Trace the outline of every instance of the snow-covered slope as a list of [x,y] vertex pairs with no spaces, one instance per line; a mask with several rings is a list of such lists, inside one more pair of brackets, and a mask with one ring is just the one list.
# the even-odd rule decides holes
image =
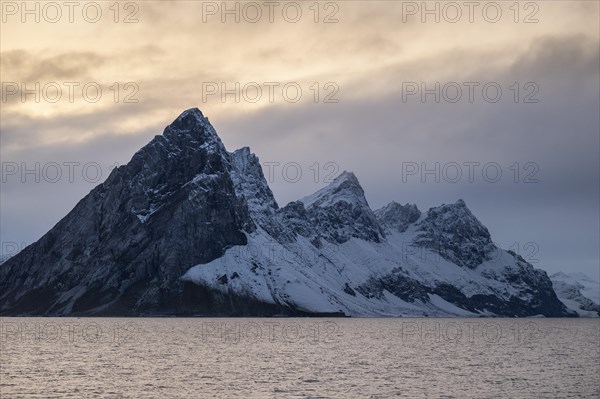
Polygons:
[[392,203],[373,213],[356,176],[350,172],[342,172],[332,183],[313,194],[278,209],[260,169],[257,158],[246,153],[245,171],[255,171],[248,176],[238,168],[236,181],[251,181],[258,190],[239,190],[250,205],[250,216],[259,228],[247,235],[248,245],[230,247],[221,258],[191,268],[181,279],[218,292],[224,297],[232,295],[255,299],[285,309],[297,309],[310,313],[336,313],[355,316],[387,316],[410,315],[460,316],[493,315],[526,316],[542,314],[550,316],[568,315],[566,308],[558,301],[546,273],[534,268],[517,255],[497,248],[492,242],[488,231],[476,218],[462,200],[431,209],[423,215],[415,205]]
[[595,317],[600,316],[600,282],[597,281],[582,273],[569,273],[559,272],[550,276],[555,291],[559,299],[570,309],[577,312],[580,316]]
[[354,316],[450,316],[511,315],[524,316],[541,314],[554,315],[567,314],[556,298],[545,273],[535,269],[517,256],[496,248],[488,254],[488,259],[475,267],[464,267],[446,260],[440,253],[417,244],[424,225],[428,225],[427,218],[410,225],[405,232],[390,232],[384,240],[378,242],[352,237],[341,243],[320,238],[320,244],[314,246],[312,232],[305,237],[299,232],[294,242],[281,242],[261,228],[248,235],[248,245],[233,247],[227,250],[224,256],[209,263],[195,266],[183,276],[184,280],[209,287],[225,294],[236,293],[273,304],[316,313],[341,313]]
[[246,147],[231,153],[227,151],[207,118],[196,108],[183,112],[175,121],[133,156],[129,163],[114,170],[105,182],[95,188],[46,235],[0,266],[0,314],[7,315],[173,315],[269,315],[440,316],[568,316],[573,315],[557,297],[545,272],[534,268],[517,255],[494,246],[489,233],[461,200],[422,212],[415,205],[392,203],[375,212],[371,209],[356,175],[344,171],[330,185],[300,200],[279,208],[265,179],[258,158]]

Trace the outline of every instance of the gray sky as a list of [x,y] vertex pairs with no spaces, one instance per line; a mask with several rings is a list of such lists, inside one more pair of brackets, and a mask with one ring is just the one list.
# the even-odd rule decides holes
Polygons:
[[[269,23],[268,9],[258,3],[262,16],[255,24],[256,9],[239,2],[240,21],[222,13],[221,2],[139,2],[115,15],[108,2],[99,2],[103,17],[91,24],[76,9],[70,24],[66,8],[56,24],[49,21],[56,14],[40,9],[40,23],[30,16],[22,23],[20,10],[3,9],[0,41],[2,96],[0,115],[2,174],[0,234],[4,253],[38,239],[110,172],[111,165],[127,163],[131,156],[186,108],[198,107],[208,116],[230,151],[248,145],[273,172],[271,185],[280,206],[315,191],[343,169],[356,173],[374,210],[392,201],[416,203],[421,210],[461,198],[490,231],[496,244],[519,251],[527,260],[548,271],[582,271],[599,280],[600,67],[599,4],[591,1],[547,2],[521,2],[517,16],[512,2],[495,2],[502,16],[494,23],[496,6],[484,1],[473,11],[471,23],[466,7],[460,16],[439,2],[440,18],[422,13],[419,2],[320,2],[317,16],[312,2],[282,3]],[[19,92],[22,84],[33,91],[40,83],[40,101]],[[434,91],[439,82],[439,104],[432,93],[421,98],[423,86]],[[222,98],[222,85],[235,92],[239,82],[239,102],[232,93]],[[98,102],[91,102],[97,83],[103,90]],[[54,102],[56,84],[62,89],[62,98]],[[37,162],[40,170],[23,176],[24,168],[34,170]],[[69,100],[69,84],[75,85],[73,101]],[[92,87],[84,99],[81,89],[87,84]],[[500,98],[493,103],[497,88],[503,90]],[[129,14],[139,22],[123,23]],[[292,24],[298,8],[303,14]],[[303,93],[293,102],[298,87]]]

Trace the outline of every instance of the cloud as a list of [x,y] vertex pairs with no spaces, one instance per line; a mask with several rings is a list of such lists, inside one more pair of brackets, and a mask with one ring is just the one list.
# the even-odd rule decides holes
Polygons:
[[[598,218],[599,42],[597,27],[598,4],[540,2],[540,23],[527,25],[508,20],[501,23],[421,23],[417,17],[404,24],[398,3],[339,3],[338,24],[314,23],[309,9],[300,23],[221,23],[218,16],[204,24],[200,2],[141,2],[139,23],[65,26],[27,26],[27,35],[19,34],[24,27],[8,24],[2,26],[2,81],[95,81],[101,85],[104,94],[101,102],[22,103],[17,95],[1,106],[2,161],[94,161],[106,165],[127,160],[185,108],[197,106],[210,118],[229,150],[249,145],[263,162],[280,162],[272,187],[280,205],[321,188],[331,162],[340,170],[354,170],[363,185],[371,205],[376,208],[392,200],[417,203],[421,209],[462,198],[486,224],[502,245],[537,240],[544,254],[545,265],[559,266],[557,259],[568,259],[590,266],[589,258],[598,260]],[[2,186],[2,235],[30,242],[63,216],[93,185],[23,185],[14,183]],[[422,182],[417,178],[402,182],[402,162],[426,163],[468,162],[499,163],[505,176],[497,183],[485,182],[480,175],[476,182]],[[250,82],[299,82],[305,92],[301,102],[291,104],[282,100],[238,103],[215,96],[202,103],[202,82],[242,84]],[[403,102],[403,82],[447,83],[452,82],[498,82],[504,91],[499,103],[484,102],[479,89],[475,103],[421,102],[418,94]],[[114,102],[110,87],[116,82],[138,84],[137,103]],[[312,85],[318,83],[321,90],[328,81],[339,85],[338,104],[314,103]],[[287,161],[301,164],[304,176],[297,184],[283,180],[280,169]],[[539,184],[523,184],[524,165],[530,161],[539,166]],[[524,104],[528,81],[537,84],[539,104]],[[510,86],[518,81],[519,101],[515,104]],[[520,173],[517,184],[512,173],[516,162]],[[90,50],[89,39],[94,37],[97,50]]]
[[56,55],[44,56],[33,54],[25,50],[12,50],[1,53],[1,66],[4,75],[3,82],[7,78],[22,82],[28,82],[60,80],[78,80],[86,76],[91,69],[99,67],[105,61],[105,57],[93,52],[69,52]]

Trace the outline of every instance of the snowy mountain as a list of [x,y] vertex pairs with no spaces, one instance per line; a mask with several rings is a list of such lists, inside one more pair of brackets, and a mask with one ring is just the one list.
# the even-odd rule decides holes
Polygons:
[[597,281],[582,273],[571,273],[567,274],[563,272],[559,272],[550,276],[555,291],[559,299],[570,309],[576,312],[581,316],[596,317],[600,316],[600,282]]
[[393,203],[373,212],[355,175],[344,171],[328,186],[280,209],[265,179],[258,158],[246,147],[231,153],[226,150],[211,124],[196,108],[184,112],[158,136],[135,154],[129,163],[114,170],[104,183],[94,189],[63,219],[43,237],[0,266],[0,315],[231,315],[464,316],[576,316],[560,302],[546,273],[533,267],[516,254],[495,247],[488,231],[461,200],[422,212],[414,205]]

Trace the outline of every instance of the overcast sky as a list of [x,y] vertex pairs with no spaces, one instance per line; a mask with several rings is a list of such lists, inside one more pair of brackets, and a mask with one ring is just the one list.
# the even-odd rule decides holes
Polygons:
[[582,271],[600,281],[599,229],[600,109],[599,3],[595,1],[512,2],[478,3],[472,8],[428,2],[429,10],[439,10],[439,15],[424,13],[420,2],[367,1],[278,3],[227,3],[228,10],[239,10],[239,15],[223,13],[222,2],[166,1],[139,1],[111,8],[113,2],[81,3],[73,9],[38,6],[39,15],[23,13],[20,2],[3,2],[0,37],[2,96],[0,116],[2,171],[0,238],[3,254],[38,239],[66,214],[84,195],[106,178],[112,166],[122,164],[185,109],[197,106],[209,117],[229,151],[248,145],[259,157],[267,175],[272,170],[271,187],[280,206],[322,188],[329,178],[347,169],[357,174],[373,210],[393,201],[416,203],[421,210],[460,198],[487,227],[498,245],[518,251],[537,267],[550,271]]

